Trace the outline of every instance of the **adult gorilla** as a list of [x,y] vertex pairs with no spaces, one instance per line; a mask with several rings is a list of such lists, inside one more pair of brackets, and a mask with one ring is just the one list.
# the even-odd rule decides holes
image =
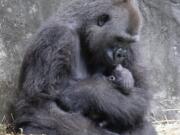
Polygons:
[[[142,67],[136,60],[137,47],[134,43],[137,39],[141,25],[141,19],[138,8],[132,0],[74,0],[71,2],[67,3],[60,8],[57,14],[50,18],[39,30],[32,41],[30,47],[27,51],[22,66],[19,84],[19,94],[17,102],[15,105],[15,123],[16,129],[22,128],[25,134],[33,134],[68,135],[114,135],[119,132],[122,135],[155,135],[154,131],[150,124],[145,120],[145,116],[149,103],[149,95],[145,85],[142,71]],[[109,75],[113,75],[116,79],[108,79]],[[106,125],[102,125],[105,121]]]

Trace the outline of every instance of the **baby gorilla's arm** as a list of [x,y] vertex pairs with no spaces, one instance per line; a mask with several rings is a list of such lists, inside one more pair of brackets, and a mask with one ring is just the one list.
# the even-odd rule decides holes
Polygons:
[[119,89],[122,93],[127,95],[130,94],[134,86],[134,79],[131,72],[128,69],[124,68],[119,64],[115,69],[112,74],[109,78],[110,81],[114,84],[115,88]]

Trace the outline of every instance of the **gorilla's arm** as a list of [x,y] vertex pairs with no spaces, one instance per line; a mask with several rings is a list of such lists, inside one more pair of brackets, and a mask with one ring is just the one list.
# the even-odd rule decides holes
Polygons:
[[146,112],[145,111],[148,106],[148,95],[146,90],[136,87],[134,87],[132,91],[129,95],[125,95],[120,92],[116,89],[114,89],[110,82],[106,79],[107,78],[102,76],[98,77],[96,76],[89,79],[85,80],[82,81],[73,86],[71,86],[64,90],[64,92],[60,94],[60,98],[64,104],[68,105],[69,109],[73,111],[81,111],[84,113],[88,113],[89,111],[93,111],[102,113],[106,116],[110,123],[117,125],[117,122],[119,127],[126,127],[135,126],[131,124],[134,124],[139,123],[142,119]]
[[20,76],[19,84],[19,88],[21,92],[27,94],[28,97],[34,96],[39,93],[46,93],[50,95],[56,94],[56,87],[57,85],[61,85],[58,90],[59,91],[65,87],[66,87],[68,81],[67,80],[71,75],[72,66],[71,64],[74,59],[73,53],[73,47],[77,44],[78,40],[75,36],[76,34],[71,31],[72,30],[65,28],[67,27],[57,25],[53,24],[55,25],[49,25],[47,26],[41,30],[36,34],[34,39],[30,45],[24,58],[21,69]]

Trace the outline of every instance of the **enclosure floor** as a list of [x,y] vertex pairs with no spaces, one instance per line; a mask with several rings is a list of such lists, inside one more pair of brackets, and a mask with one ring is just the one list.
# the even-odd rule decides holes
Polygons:
[[[180,135],[180,122],[174,122],[176,123],[168,124],[157,124],[153,125],[155,126],[158,133],[158,135]],[[6,126],[1,124],[0,125],[0,135],[15,135],[14,133],[8,134],[7,134],[6,130]],[[18,135],[22,135],[24,134],[20,134]]]

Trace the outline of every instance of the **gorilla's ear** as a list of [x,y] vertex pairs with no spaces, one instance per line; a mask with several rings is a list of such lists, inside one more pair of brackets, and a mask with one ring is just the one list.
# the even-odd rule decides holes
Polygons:
[[[77,59],[80,49],[80,45],[79,36],[77,32],[71,28],[68,27],[55,24],[47,25],[40,29],[37,33],[32,41],[28,50],[24,58],[21,70],[20,81],[20,89],[24,86],[28,92],[28,88],[29,89],[29,93],[31,96],[31,90],[37,88],[37,86],[39,87],[43,87],[46,86],[46,83],[53,83],[50,81],[54,81],[54,83],[65,77],[67,77],[71,75],[76,75],[76,68],[78,69]],[[34,91],[38,91],[40,90],[36,90]],[[70,71],[75,71],[73,72]],[[25,86],[22,85],[27,85]]]

